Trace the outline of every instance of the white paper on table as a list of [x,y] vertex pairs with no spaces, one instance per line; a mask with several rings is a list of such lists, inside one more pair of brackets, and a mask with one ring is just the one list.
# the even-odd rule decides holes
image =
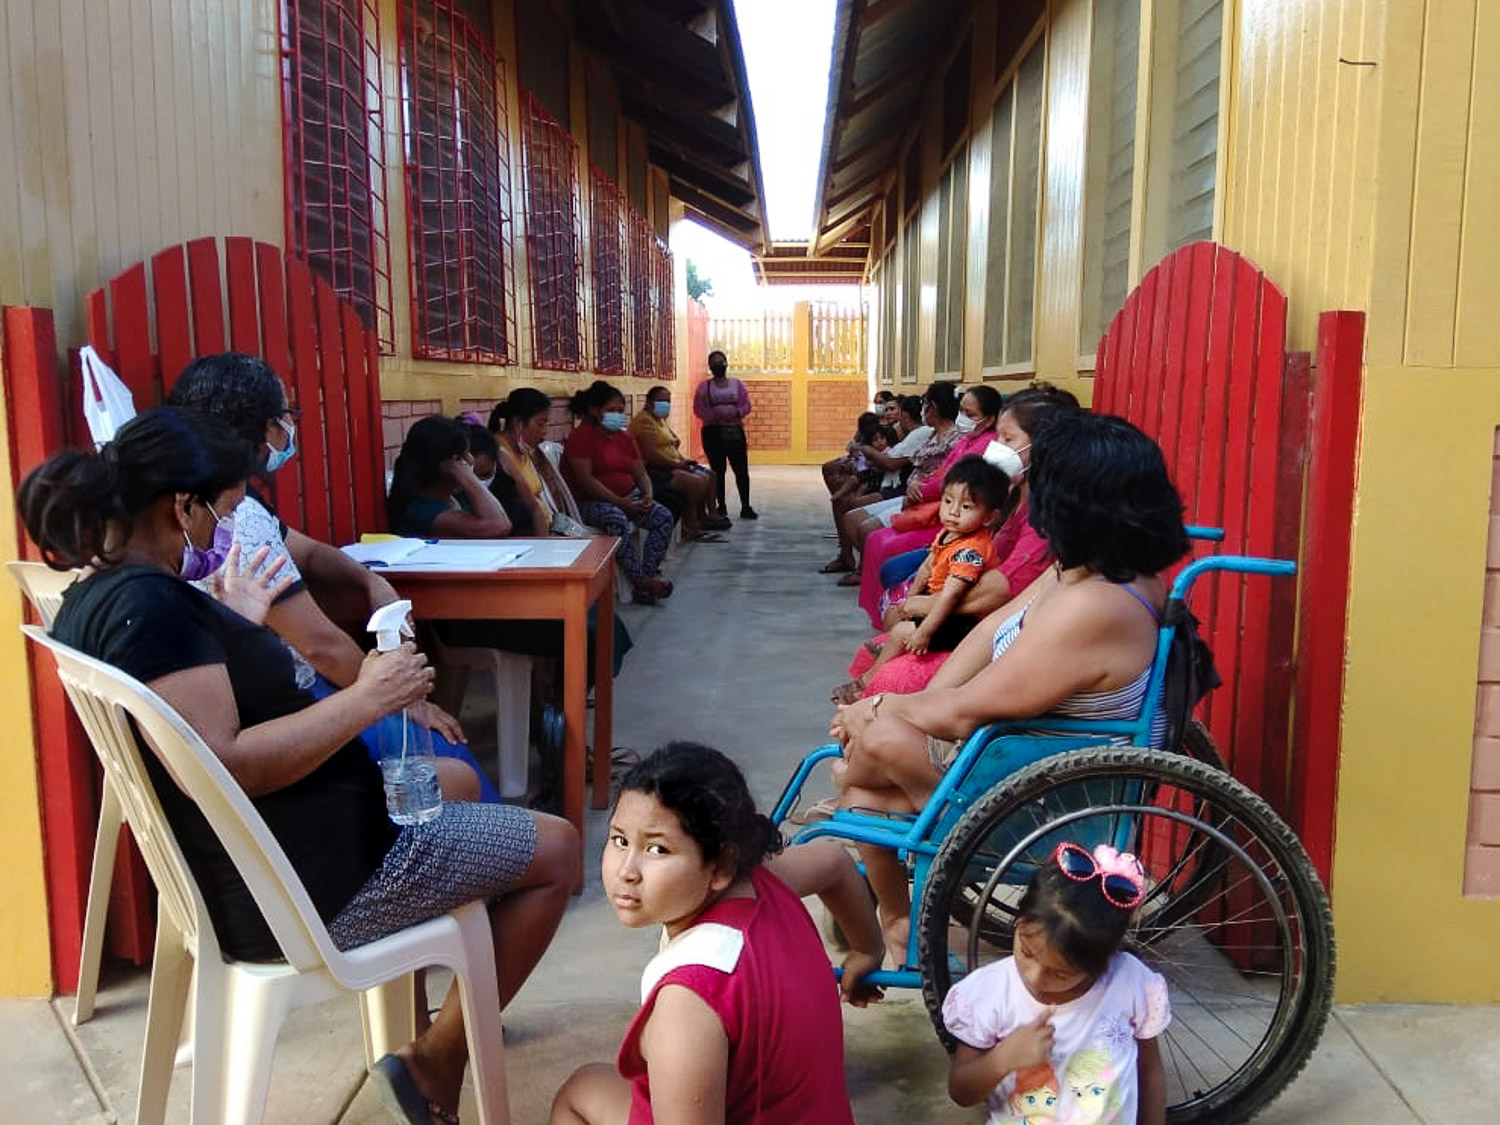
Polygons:
[[367,567],[400,571],[463,572],[498,570],[515,564],[531,552],[532,544],[490,540],[427,540],[411,538],[401,538],[346,545],[342,549],[346,555]]

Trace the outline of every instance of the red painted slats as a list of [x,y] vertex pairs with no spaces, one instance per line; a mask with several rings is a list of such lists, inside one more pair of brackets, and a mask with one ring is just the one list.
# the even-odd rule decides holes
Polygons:
[[256,243],[254,248],[262,335],[260,353],[270,366],[285,380],[289,378],[291,363],[285,279],[286,260],[279,248],[267,243]]
[[235,351],[255,355],[259,350],[260,337],[257,314],[258,296],[256,287],[252,240],[247,237],[225,237],[225,275],[230,328],[230,347]]
[[[323,433],[317,445],[309,447],[323,451],[328,475],[329,503],[329,524],[318,536],[337,545],[353,541],[354,501],[352,482],[352,457],[346,386],[346,363],[337,295],[324,280],[315,278],[315,299],[321,360],[323,408],[322,417]],[[316,436],[309,433],[310,442]]]
[[139,262],[109,282],[116,372],[131,390],[137,410],[143,410],[158,403],[160,398],[156,359],[152,352],[145,265]]
[[152,278],[156,305],[155,314],[159,359],[164,395],[168,393],[184,368],[195,356],[192,346],[190,314],[185,255],[182,246],[173,246],[158,252],[152,259]]
[[1148,334],[1154,318],[1159,269],[1153,269],[1143,279],[1137,291],[1138,298],[1132,318],[1127,324],[1126,350],[1121,358],[1120,376],[1114,406],[1115,413],[1130,419],[1137,391],[1137,386],[1142,378],[1149,348]]
[[351,535],[344,542],[353,541],[361,531],[374,529],[375,481],[366,470],[368,459],[361,454],[373,444],[380,445],[371,429],[368,401],[369,389],[366,378],[365,331],[358,315],[350,304],[341,304],[340,309],[341,330],[347,377],[346,385],[347,411],[351,450],[351,484],[354,526]]
[[1314,385],[1310,467],[1303,537],[1294,741],[1293,798],[1294,822],[1325,885],[1330,884],[1338,769],[1353,507],[1363,359],[1364,315],[1356,312],[1326,312],[1320,317],[1316,380]]
[[1114,362],[1123,320],[1122,315],[1117,315],[1100,338],[1096,351],[1095,364],[1095,376],[1092,400],[1093,409],[1100,413],[1109,414],[1114,412],[1111,405],[1116,381],[1112,374],[1112,366]]
[[186,243],[191,295],[195,356],[203,356],[225,351],[224,318],[218,247],[215,238],[201,238]]
[[1182,327],[1186,314],[1185,294],[1189,280],[1189,260],[1180,252],[1170,256],[1163,264],[1163,281],[1158,283],[1158,307],[1153,325],[1144,398],[1133,406],[1133,417],[1140,420],[1136,423],[1146,432],[1157,436],[1171,455],[1176,435],[1167,433],[1162,426],[1163,398],[1167,384],[1181,373],[1173,370],[1171,356],[1182,344]]
[[[1180,385],[1175,400],[1164,414],[1164,426],[1175,428],[1179,435],[1176,460],[1173,466],[1176,480],[1186,502],[1192,504],[1201,456],[1204,385],[1208,359],[1209,335],[1218,247],[1211,243],[1197,243],[1191,250],[1192,268]],[[1207,545],[1202,545],[1195,554],[1207,553]]]
[[[320,377],[316,319],[311,272],[303,262],[288,258],[286,262],[287,301],[290,332],[291,364],[288,380],[288,393],[303,412],[300,424],[299,447],[305,451],[277,474],[284,479],[277,491],[277,501],[283,510],[297,515],[296,527],[315,538],[326,537],[328,522],[327,477],[322,432],[319,381]],[[295,501],[287,494],[297,492]]]
[[113,367],[115,362],[110,344],[107,303],[105,290],[102,286],[89,292],[85,300],[85,329],[87,341],[104,360]]
[[378,340],[375,330],[367,330],[365,352],[366,362],[365,381],[368,389],[367,404],[370,432],[375,436],[365,451],[369,479],[374,482],[376,497],[373,522],[363,530],[374,532],[387,530],[384,499],[385,491],[385,470],[383,432],[383,416],[380,388]]

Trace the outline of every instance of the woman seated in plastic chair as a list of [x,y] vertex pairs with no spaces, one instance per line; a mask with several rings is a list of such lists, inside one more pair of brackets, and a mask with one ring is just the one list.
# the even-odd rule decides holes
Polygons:
[[[93,568],[69,589],[53,626],[54,637],[137,678],[172,706],[222,760],[286,852],[337,947],[350,949],[476,900],[490,903],[501,1004],[508,1002],[542,956],[564,911],[579,861],[579,837],[568,822],[512,806],[445,801],[440,816],[424,824],[399,828],[388,819],[381,776],[358,736],[376,719],[424,699],[433,671],[411,644],[364,658],[354,684],[321,701],[299,686],[288,649],[259,623],[276,592],[271,572],[226,575],[223,592],[249,619],[179,579],[185,549],[202,549],[213,539],[219,512],[232,509],[254,464],[244,442],[207,417],[164,407],[138,415],[99,453],[71,450],[56,455],[26,477],[17,499],[26,527],[51,566]],[[151,754],[146,755],[158,797],[202,892],[220,944],[230,955],[247,960],[276,960],[281,952],[216,835]],[[377,1063],[376,1080],[402,1101],[412,1120],[455,1120],[467,1051],[457,989],[414,1043]]]
[[[833,769],[842,805],[911,815],[922,808],[968,736],[985,724],[1047,715],[1077,719],[1138,719],[1154,658],[1166,586],[1158,574],[1184,555],[1188,547],[1181,504],[1157,444],[1123,419],[1059,410],[1038,433],[1032,449],[1030,523],[1049,543],[1057,562],[1006,607],[991,614],[971,631],[924,690],[910,695],[876,694],[837,709],[830,731],[846,750]],[[889,850],[867,847],[862,848],[890,949],[899,964],[906,950],[910,908],[905,865]]]
[[[397,534],[419,538],[500,538],[509,534],[511,524],[500,501],[475,474],[467,425],[444,416],[430,416],[413,423],[396,459],[387,504],[388,525]],[[439,623],[441,640],[448,645],[464,647],[488,646],[545,658],[562,656],[564,626],[556,620],[454,620]],[[615,616],[613,665],[617,675],[632,644],[626,624]],[[588,674],[592,683],[593,620],[590,612]]]
[[[269,507],[270,502],[253,483],[237,506],[221,506],[213,544],[206,552],[190,553],[182,573],[207,594],[232,542],[247,561],[264,547],[271,559],[286,557],[282,572],[294,580],[268,610],[265,623],[286,643],[294,663],[298,684],[321,699],[355,682],[365,655],[350,636],[324,614],[304,580],[326,590],[339,587],[361,591],[371,611],[399,597],[385,578],[357,564],[338,549],[286,526]],[[219,353],[194,360],[181,373],[170,392],[169,404],[213,417],[241,439],[252,452],[255,481],[266,481],[297,454],[297,428],[281,380],[263,359],[241,353]],[[441,761],[445,795],[458,799],[500,800],[499,793],[467,748],[465,734],[456,719],[426,699],[408,710],[409,717],[433,730],[433,746]],[[445,765],[450,758],[467,764],[468,771],[453,771]],[[366,742],[374,749],[374,731],[366,733]]]

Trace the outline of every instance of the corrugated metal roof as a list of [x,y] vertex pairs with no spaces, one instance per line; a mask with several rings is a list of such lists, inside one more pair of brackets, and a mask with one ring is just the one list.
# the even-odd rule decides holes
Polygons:
[[920,97],[953,42],[953,31],[969,6],[962,0],[839,0],[836,16],[833,60],[814,223],[814,247],[824,249],[858,224],[868,224],[870,211],[897,167],[900,143],[909,135],[920,107]]
[[649,160],[668,175],[672,194],[683,201],[689,213],[736,242],[755,250],[769,244],[763,205],[764,196],[755,129],[739,38],[729,0],[574,0],[576,39],[611,70],[620,89],[622,113],[646,129]]

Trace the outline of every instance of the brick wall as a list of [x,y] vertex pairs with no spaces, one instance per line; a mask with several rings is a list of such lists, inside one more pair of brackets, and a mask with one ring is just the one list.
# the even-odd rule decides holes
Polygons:
[[1492,476],[1491,511],[1471,773],[1471,789],[1464,878],[1465,894],[1500,896],[1500,430],[1497,430]]
[[858,415],[870,407],[866,384],[862,382],[836,381],[811,381],[808,385],[807,447],[812,450],[843,449],[853,433]]
[[386,470],[390,471],[407,433],[413,423],[421,418],[442,412],[442,403],[440,399],[418,400],[383,400],[382,405],[383,427],[383,441]]
[[788,380],[745,380],[746,386],[751,398],[753,411],[745,421],[745,426],[748,445],[752,453],[757,450],[788,450],[792,449],[792,382]]

